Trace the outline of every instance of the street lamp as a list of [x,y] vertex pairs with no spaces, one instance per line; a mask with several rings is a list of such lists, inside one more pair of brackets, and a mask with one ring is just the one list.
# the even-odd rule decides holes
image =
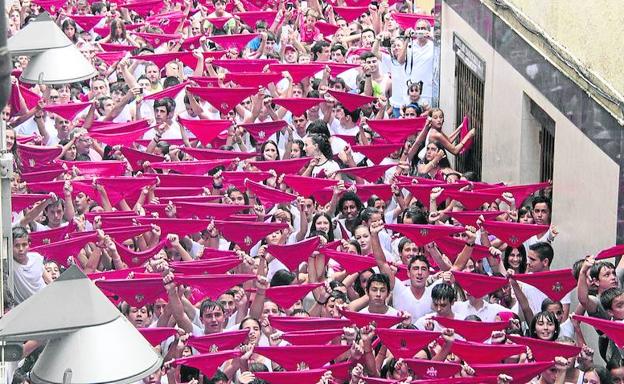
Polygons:
[[22,55],[31,56],[28,66],[24,70],[20,78],[23,82],[34,84],[67,84],[85,80],[94,77],[97,73],[96,69],[91,64],[74,45],[50,17],[48,13],[44,12],[8,40],[8,50],[13,55]]
[[123,384],[136,382],[158,370],[162,363],[162,358],[126,318],[79,268],[74,265],[64,272],[57,280],[23,302],[0,319],[0,340],[10,343],[36,339],[47,343],[34,366],[31,375],[32,382],[38,384],[99,383],[103,384],[110,383]]

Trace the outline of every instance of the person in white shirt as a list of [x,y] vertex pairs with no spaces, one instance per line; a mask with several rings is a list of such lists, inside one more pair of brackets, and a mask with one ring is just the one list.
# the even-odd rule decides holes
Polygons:
[[458,318],[453,309],[456,297],[456,292],[452,285],[445,282],[437,285],[432,289],[431,294],[432,305],[431,308],[432,312],[417,319],[415,323],[416,327],[421,330],[442,331],[444,327],[440,326],[437,321],[432,320],[431,317],[435,316],[453,319],[458,319]]
[[25,227],[14,227],[12,231],[14,267],[10,271],[15,284],[14,293],[14,298],[18,304],[24,301],[34,294],[41,290],[48,284],[52,282],[52,279],[44,267],[44,260],[43,256],[35,252],[29,252],[30,242],[29,236]]
[[375,273],[367,280],[366,295],[368,296],[369,300],[368,306],[358,312],[363,313],[390,315],[398,315],[398,310],[387,305],[387,302],[390,291],[390,281],[387,275],[380,273]]

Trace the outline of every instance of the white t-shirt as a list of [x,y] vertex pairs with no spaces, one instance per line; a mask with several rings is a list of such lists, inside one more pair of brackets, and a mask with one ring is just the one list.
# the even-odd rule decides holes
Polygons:
[[432,311],[432,303],[431,292],[436,283],[426,287],[421,299],[416,299],[413,294],[410,287],[396,278],[393,290],[393,305],[396,309],[411,313],[413,323],[418,319],[424,316]]
[[454,303],[453,308],[453,312],[455,313],[455,317],[462,320],[471,315],[475,315],[479,317],[483,322],[494,322],[495,318],[498,313],[503,311],[506,312],[510,310],[498,304],[494,304],[484,301],[483,307],[479,309],[476,308],[470,304],[470,301],[466,301],[459,301]]
[[324,172],[325,176],[329,176],[329,175],[333,174],[340,169],[340,168],[336,162],[332,160],[327,160],[326,162],[320,165],[315,166],[312,170],[312,177],[316,177],[322,171]]
[[[548,297],[542,292],[533,286],[520,282],[519,283],[521,288],[526,297],[529,302],[529,305],[534,315],[541,312],[542,302]],[[561,299],[561,303],[564,305],[571,303],[571,291]]]
[[[387,306],[387,309],[385,313],[382,314],[385,315],[394,316],[398,315],[398,311],[394,308],[390,306]],[[371,313],[368,306],[359,311],[359,313],[368,314],[370,314]]]
[[35,252],[28,252],[27,255],[28,259],[27,264],[24,265],[14,261],[14,268],[12,271],[14,277],[15,287],[15,292],[14,296],[16,301],[20,303],[24,301],[34,294],[43,289],[46,285],[43,279],[44,266],[43,263],[44,259],[43,256]]

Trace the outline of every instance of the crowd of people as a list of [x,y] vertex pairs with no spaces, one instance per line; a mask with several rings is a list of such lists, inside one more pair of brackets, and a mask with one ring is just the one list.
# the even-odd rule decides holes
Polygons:
[[[551,184],[509,185],[477,180],[474,172],[457,172],[449,156],[470,152],[474,133],[467,116],[459,127],[450,127],[443,110],[433,106],[434,12],[410,1],[332,0],[147,0],[143,1],[17,0],[7,6],[9,38],[46,11],[98,72],[88,81],[61,85],[25,84],[18,79],[29,63],[29,56],[15,56],[10,103],[3,109],[7,146],[15,159],[12,187],[13,262],[10,273],[15,289],[5,297],[5,313],[52,283],[72,264],[83,270],[164,358],[162,367],[141,381],[146,384],[174,383],[249,384],[407,383],[412,382],[587,384],[624,383],[622,321],[624,317],[623,264],[610,260],[624,253],[619,246],[604,250],[581,250],[590,255],[562,269],[551,269],[558,230],[551,222]],[[32,339],[24,344],[24,358],[8,371],[14,384],[26,383],[43,343]],[[597,354],[585,343],[588,332],[600,334]]]

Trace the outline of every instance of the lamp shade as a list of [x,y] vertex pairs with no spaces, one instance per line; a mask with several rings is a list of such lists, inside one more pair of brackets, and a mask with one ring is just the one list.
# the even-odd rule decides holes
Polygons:
[[90,63],[74,45],[61,48],[50,49],[32,56],[28,66],[21,75],[20,80],[26,83],[37,84],[62,84],[78,82],[94,77],[97,73],[94,67]]
[[[50,17],[48,13],[44,12],[38,16],[7,41],[8,48],[12,55],[30,55],[42,52],[50,49],[66,47],[73,44]],[[65,64],[69,64],[68,60]]]
[[67,369],[71,369],[71,383],[78,384],[97,383],[101,384],[112,383],[121,384],[137,382],[159,369],[162,363],[162,359],[140,333],[125,317],[119,317],[115,321],[97,326],[83,328],[66,336],[50,340],[45,347],[34,366],[31,375],[33,383],[63,383],[63,377]]
[[23,302],[0,319],[0,340],[9,341],[23,341],[35,339],[57,338],[61,335],[69,333],[81,328],[105,324],[113,321],[121,316],[120,312],[83,272],[75,266],[71,266],[57,280]]

